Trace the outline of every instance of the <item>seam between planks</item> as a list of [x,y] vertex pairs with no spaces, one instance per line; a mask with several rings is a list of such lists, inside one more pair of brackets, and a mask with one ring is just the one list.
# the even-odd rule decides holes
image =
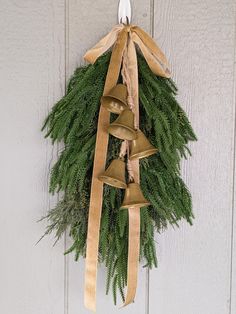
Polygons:
[[154,35],[154,0],[150,0],[150,32],[152,38]]
[[149,314],[149,295],[150,279],[150,271],[148,267],[146,270],[145,280],[146,278],[145,283],[145,314]]
[[233,298],[232,300],[233,286],[233,276],[234,268],[233,270],[234,249],[234,240],[235,236],[234,231],[234,225],[235,213],[234,215],[235,207],[235,197],[234,195],[236,187],[235,188],[236,162],[236,110],[236,9],[235,9],[234,30],[234,44],[233,65],[234,63],[233,80],[234,84],[233,85],[232,95],[234,104],[234,118],[233,139],[233,164],[232,193],[232,202],[231,231],[231,249],[230,258],[231,256],[230,265],[230,279],[229,290],[230,294],[229,303],[229,314],[232,314]]
[[[67,86],[68,73],[69,65],[69,0],[64,0],[64,89],[66,94]],[[69,264],[68,255],[65,255],[64,258],[64,314],[68,314],[69,312],[69,297],[68,299],[69,293]],[[65,232],[64,237],[64,251],[68,250],[67,249],[67,232]]]

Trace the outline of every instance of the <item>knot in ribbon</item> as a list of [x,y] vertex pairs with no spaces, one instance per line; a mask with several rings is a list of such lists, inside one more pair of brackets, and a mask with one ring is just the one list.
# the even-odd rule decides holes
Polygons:
[[121,32],[125,30],[125,32],[131,34],[131,39],[140,49],[149,66],[153,73],[160,76],[164,77],[169,78],[171,73],[170,72],[167,60],[164,54],[151,37],[143,30],[139,27],[134,25],[130,25],[118,24],[102,39],[91,49],[84,55],[84,59],[90,63],[94,63],[100,56],[112,47],[117,40]]

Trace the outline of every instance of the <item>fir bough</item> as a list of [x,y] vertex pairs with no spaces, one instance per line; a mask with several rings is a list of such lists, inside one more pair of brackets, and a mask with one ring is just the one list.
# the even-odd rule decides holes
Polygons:
[[[178,226],[180,220],[185,218],[191,225],[193,216],[192,211],[191,195],[180,177],[180,161],[182,157],[186,158],[189,153],[188,142],[196,140],[195,134],[185,113],[176,100],[177,89],[172,80],[156,76],[152,73],[143,57],[138,53],[140,109],[140,128],[154,146],[158,148],[158,153],[140,161],[141,187],[145,197],[150,201],[152,205],[141,209],[140,259],[147,268],[157,267],[157,262],[154,239],[154,229],[159,232],[169,224]],[[60,101],[56,103],[45,121],[43,128],[46,132],[46,137],[50,137],[53,143],[57,141],[64,143],[64,148],[51,172],[50,185],[50,193],[63,191],[63,199],[47,214],[48,225],[46,233],[55,232],[57,241],[67,229],[74,243],[65,253],[74,252],[76,261],[81,256],[85,258],[89,201],[93,164],[99,107],[111,54],[107,53],[98,59],[94,65],[88,65],[77,69],[69,82],[67,93]],[[127,283],[128,229],[128,211],[119,209],[125,192],[119,189],[104,185],[104,193],[99,246],[99,261],[105,264],[107,268],[107,283],[106,292],[112,289],[115,304],[118,291],[124,301],[124,289]],[[121,141],[111,136],[109,142],[107,165],[118,156]],[[114,121],[115,115],[110,118]]]

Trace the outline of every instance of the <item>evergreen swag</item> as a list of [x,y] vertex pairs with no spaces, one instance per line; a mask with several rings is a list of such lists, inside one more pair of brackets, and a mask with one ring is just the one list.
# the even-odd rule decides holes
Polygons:
[[[180,161],[182,157],[186,158],[190,152],[187,146],[188,141],[195,141],[196,137],[187,117],[175,98],[177,89],[172,80],[156,76],[152,73],[143,57],[138,53],[140,108],[140,128],[154,146],[158,148],[158,153],[140,161],[141,188],[145,197],[151,202],[151,206],[141,208],[140,259],[144,260],[145,266],[151,268],[157,265],[154,236],[154,228],[159,232],[169,224],[177,226],[182,217],[192,224],[192,213],[191,196],[180,176]],[[48,225],[45,235],[54,231],[57,241],[67,229],[73,241],[73,245],[65,253],[75,252],[75,261],[81,256],[85,257],[89,200],[97,126],[98,113],[111,53],[106,53],[93,65],[77,68],[69,83],[67,93],[60,101],[55,104],[47,118],[42,129],[47,129],[46,137],[50,137],[53,142],[64,142],[64,148],[51,172],[50,187],[50,193],[63,191],[64,197],[45,217],[48,221]],[[104,185],[104,195],[103,208],[100,232],[99,261],[105,264],[107,268],[107,282],[106,293],[112,288],[115,304],[118,291],[124,301],[124,291],[127,281],[128,231],[128,215],[127,210],[119,210],[123,197],[124,190]],[[109,142],[107,165],[118,156],[121,141],[110,135]],[[115,120],[115,115],[111,115],[111,119]]]

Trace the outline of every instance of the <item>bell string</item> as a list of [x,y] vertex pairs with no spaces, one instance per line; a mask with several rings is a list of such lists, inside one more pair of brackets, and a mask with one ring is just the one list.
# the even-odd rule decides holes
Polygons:
[[128,105],[133,112],[134,105],[134,101],[133,96],[129,95],[127,97],[127,101]]
[[127,169],[129,178],[129,182],[134,182],[134,173],[130,159],[128,157],[127,162]]
[[[128,67],[128,51],[127,46],[126,48],[123,55],[122,66],[121,74],[122,76],[123,82],[127,87],[127,95],[128,93],[127,99],[127,103],[132,112],[134,112],[134,99],[131,91],[132,91],[131,79],[129,74]],[[136,129],[138,129],[138,125],[135,117],[134,121],[134,125]],[[130,39],[131,38],[127,39],[130,40]],[[128,43],[127,44],[128,46]]]
[[134,180],[134,173],[131,161],[130,160],[130,148],[129,143],[130,142],[126,141],[127,158],[127,169],[129,180],[129,182],[133,182]]
[[127,151],[127,142],[128,141],[124,140],[121,145],[120,150],[119,156],[121,159],[126,155]]
[[123,81],[123,82],[127,87],[128,97],[127,101],[130,108],[132,110],[133,105],[134,107],[133,99],[131,91],[131,81],[128,70],[128,50],[127,45],[124,51],[122,63],[122,68],[121,73]]

